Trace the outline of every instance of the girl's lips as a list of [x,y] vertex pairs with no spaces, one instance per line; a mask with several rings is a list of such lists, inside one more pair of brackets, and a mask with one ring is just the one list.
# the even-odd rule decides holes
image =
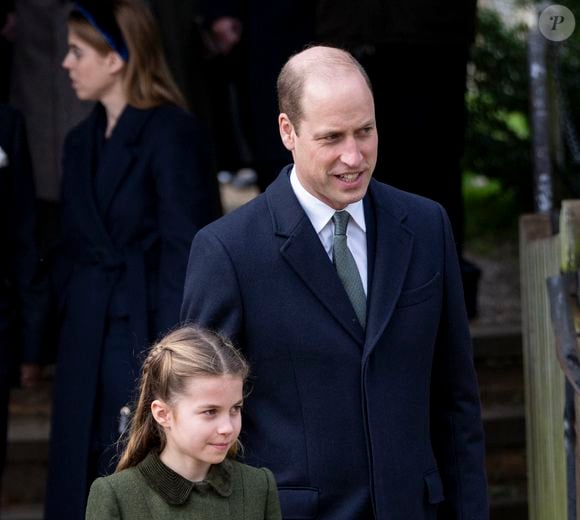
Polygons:
[[221,450],[225,450],[229,448],[230,444],[231,443],[210,443],[210,446],[214,447],[216,449]]

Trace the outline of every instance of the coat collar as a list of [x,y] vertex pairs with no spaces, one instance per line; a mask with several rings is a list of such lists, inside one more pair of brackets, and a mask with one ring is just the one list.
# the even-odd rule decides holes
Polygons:
[[374,248],[369,246],[368,251],[374,251],[372,262],[372,272],[369,278],[368,311],[364,358],[366,359],[376,345],[390,320],[395,307],[401,293],[413,250],[414,234],[406,225],[407,209],[401,204],[398,190],[372,179],[367,195],[370,205],[374,210],[374,233],[375,237]]
[[362,348],[364,341],[364,332],[357,319],[351,304],[331,262],[312,225],[291,188],[289,177],[291,166],[284,168],[279,176],[265,192],[272,220],[274,232],[281,240],[280,252],[282,256],[309,289],[335,319],[353,338]]
[[131,170],[131,165],[138,158],[140,136],[144,126],[152,114],[153,110],[142,110],[127,105],[123,111],[113,131],[101,160],[97,174],[96,193],[98,204],[103,214],[106,214],[107,210],[118,187],[126,176]]
[[185,503],[193,490],[202,495],[206,494],[212,490],[224,498],[230,496],[233,488],[232,479],[232,463],[227,458],[221,463],[210,467],[206,480],[199,482],[193,482],[186,479],[172,470],[163,463],[156,452],[151,452],[137,467],[149,485],[153,489],[170,505],[181,505]]
[[[137,148],[144,125],[153,114],[153,110],[149,109],[143,110],[127,105],[123,111],[117,123],[109,140],[106,154],[101,159],[98,174],[103,177],[98,180],[98,192],[96,196],[101,213],[105,213],[118,186],[130,170],[130,166],[137,156]],[[71,145],[75,151],[73,154],[78,163],[76,167],[82,177],[84,188],[84,193],[89,208],[96,217],[99,213],[95,204],[95,197],[92,172],[96,150],[97,132],[103,132],[106,116],[104,107],[98,103],[83,125],[83,131],[75,133]]]
[[104,177],[98,181],[98,195],[95,191],[95,185],[93,181],[93,159],[96,152],[96,134],[106,117],[104,106],[97,104],[87,119],[71,134],[70,147],[65,158],[67,168],[73,172],[75,190],[79,182],[78,191],[74,191],[73,198],[82,226],[99,247],[111,248],[112,244],[104,221],[104,217],[116,190],[125,176],[131,171],[130,167],[137,155],[136,149],[143,127],[153,112],[152,110],[142,110],[127,106],[123,112],[113,133],[106,156],[101,163],[98,173]]
[[75,210],[78,214],[79,225],[90,237],[93,242],[100,247],[107,248],[112,248],[111,241],[97,206],[95,198],[92,173],[96,143],[95,142],[95,132],[101,118],[105,117],[103,105],[97,104],[87,119],[82,122],[70,135],[70,148],[65,155],[65,169],[71,180],[70,197]]
[[367,321],[366,334],[354,318],[354,311],[329,259],[320,243],[319,239],[290,187],[289,175],[292,167],[288,165],[266,191],[266,198],[270,212],[274,233],[282,239],[281,254],[298,275],[338,322],[364,349],[366,357],[372,351],[391,317],[402,288],[411,255],[414,235],[405,224],[407,209],[399,202],[398,191],[372,179],[364,201],[366,213],[373,212],[372,226],[367,230],[368,254],[374,255],[370,262]]

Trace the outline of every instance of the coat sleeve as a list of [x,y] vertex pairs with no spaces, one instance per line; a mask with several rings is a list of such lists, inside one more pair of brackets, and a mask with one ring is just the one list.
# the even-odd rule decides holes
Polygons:
[[444,211],[440,207],[445,246],[445,259],[444,302],[434,358],[431,391],[431,425],[433,446],[442,480],[445,500],[441,506],[438,518],[484,520],[488,518],[487,488],[485,471],[484,442],[478,386],[473,361],[473,355],[456,251],[449,221]]
[[264,517],[265,520],[282,520],[281,508],[278,494],[277,487],[273,473],[264,467],[263,470],[266,474],[267,480],[267,498],[266,509]]
[[178,321],[189,248],[192,239],[196,232],[217,216],[216,204],[218,200],[217,185],[212,179],[206,145],[200,130],[192,117],[180,112],[174,119],[165,121],[159,136],[156,160],[156,185],[158,200],[158,226],[160,237],[160,252],[158,286],[158,322],[155,330],[162,332],[175,325]]
[[239,340],[242,334],[243,304],[237,273],[229,253],[217,237],[207,228],[196,235],[192,243],[184,291],[184,297],[181,315],[182,321],[196,324],[221,333],[227,336],[239,346]]
[[106,478],[98,478],[93,483],[90,490],[86,512],[86,520],[110,520],[121,519],[121,515],[116,493]]

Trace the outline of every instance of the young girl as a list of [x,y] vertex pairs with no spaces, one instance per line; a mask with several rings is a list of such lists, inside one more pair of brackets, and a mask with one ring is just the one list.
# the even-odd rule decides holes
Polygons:
[[127,444],[115,474],[97,479],[91,487],[86,514],[86,520],[133,519],[182,519],[281,520],[281,514],[274,477],[269,470],[253,468],[235,461],[234,457],[238,451],[244,383],[248,373],[248,366],[238,351],[227,341],[218,335],[187,325],[170,333],[152,348],[142,367],[139,398],[130,428]]

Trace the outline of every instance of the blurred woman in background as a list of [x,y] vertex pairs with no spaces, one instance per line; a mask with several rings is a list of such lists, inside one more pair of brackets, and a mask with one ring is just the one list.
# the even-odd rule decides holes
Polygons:
[[94,477],[111,473],[117,462],[115,443],[126,422],[143,349],[177,323],[190,244],[195,232],[214,217],[216,194],[212,189],[205,141],[194,119],[182,107],[184,102],[167,69],[152,16],[139,0],[85,0],[75,3],[69,18],[69,49],[63,62],[78,98],[98,102],[90,116],[68,134],[65,144],[61,195],[62,217],[62,238],[54,258],[53,277],[60,325],[45,519],[83,519],[88,489]]

